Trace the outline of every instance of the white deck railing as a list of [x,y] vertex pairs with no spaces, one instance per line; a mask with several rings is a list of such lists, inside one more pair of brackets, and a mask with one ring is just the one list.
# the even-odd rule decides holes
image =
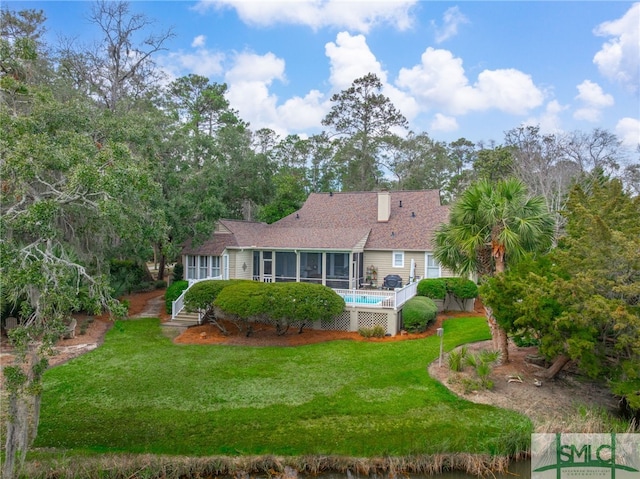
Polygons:
[[184,299],[187,292],[193,285],[199,282],[207,280],[220,280],[223,278],[221,274],[220,276],[204,278],[200,279],[188,279],[188,286],[177,299],[172,302],[172,315],[171,319],[174,319],[184,308]]
[[[345,299],[345,302],[348,307],[357,307],[389,309],[398,309],[405,303],[416,295],[418,282],[414,282],[392,291],[388,290],[348,289],[334,289],[334,291]],[[192,285],[205,280],[221,280],[222,276],[217,277],[189,280],[189,286],[172,304],[172,320],[184,309],[184,298],[186,293]]]
[[397,309],[417,294],[417,283],[413,282],[404,287],[392,291],[386,290],[352,289],[334,289],[334,291],[344,299],[347,307],[356,307],[390,309]]

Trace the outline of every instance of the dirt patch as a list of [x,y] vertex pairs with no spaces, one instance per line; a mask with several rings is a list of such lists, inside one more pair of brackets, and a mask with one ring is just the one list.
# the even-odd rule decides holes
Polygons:
[[[510,363],[494,366],[489,378],[495,384],[492,390],[475,389],[469,390],[464,381],[478,378],[469,365],[461,372],[454,372],[449,369],[445,354],[441,368],[436,360],[428,367],[429,375],[437,379],[457,395],[476,403],[489,404],[517,411],[530,417],[537,432],[562,432],[568,428],[583,427],[578,424],[567,425],[567,421],[576,420],[580,409],[584,407],[605,409],[613,413],[618,408],[618,401],[601,384],[582,377],[575,371],[570,369],[562,372],[553,380],[545,380],[539,377],[544,368],[526,361],[527,356],[536,355],[537,347],[518,347],[510,342],[509,349]],[[492,350],[492,340],[465,345],[469,354],[476,353],[481,350]]]
[[[97,316],[89,316],[85,314],[76,314],[77,325],[74,338],[59,340],[55,347],[56,354],[49,359],[50,366],[56,366],[96,348],[103,343],[105,334],[114,324],[108,314]],[[150,317],[159,317],[162,321],[171,316],[165,313],[164,298],[164,290],[155,290],[149,292],[137,293],[120,298],[129,301],[128,318]],[[0,367],[11,364],[14,358],[13,350],[6,337],[3,333],[0,345]],[[0,387],[4,376],[0,375]]]

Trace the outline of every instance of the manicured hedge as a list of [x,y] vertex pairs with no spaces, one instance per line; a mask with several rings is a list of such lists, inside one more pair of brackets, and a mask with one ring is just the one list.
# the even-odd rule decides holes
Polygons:
[[271,317],[276,320],[281,319],[290,323],[299,322],[328,321],[342,312],[345,306],[344,300],[330,288],[322,285],[307,283],[273,283],[275,303],[271,305]]
[[165,292],[165,307],[167,314],[172,314],[172,302],[179,298],[183,291],[188,288],[188,281],[183,280],[181,281],[176,281],[169,286]]
[[425,331],[429,323],[435,320],[438,308],[432,299],[422,296],[415,296],[405,303],[402,312],[402,316],[404,327],[407,331],[414,332],[420,332]]
[[476,283],[471,280],[463,278],[446,278],[447,291],[454,295],[456,297],[463,300],[468,299],[476,298],[478,294],[478,288]]
[[266,318],[265,314],[268,309],[269,300],[267,296],[269,287],[272,283],[265,283],[253,281],[245,281],[230,285],[222,289],[217,296],[213,304],[227,315],[231,315],[237,319],[245,321],[258,321]]
[[280,334],[292,324],[296,323],[302,328],[306,324],[317,320],[324,321],[330,320],[344,309],[344,300],[330,288],[321,285],[305,283],[264,283],[249,281],[229,286],[220,291],[214,303],[215,307],[220,309],[225,315],[230,315],[235,319],[249,322],[271,320],[275,325]]
[[455,301],[460,305],[461,309],[464,309],[464,300],[474,298],[478,296],[478,288],[475,282],[466,278],[454,277],[449,278],[440,278],[424,279],[419,282],[417,288],[417,295],[427,297],[436,300],[444,300],[447,294],[452,295]]
[[219,293],[225,288],[234,284],[250,282],[249,280],[244,280],[235,279],[231,280],[211,280],[201,281],[193,285],[185,295],[185,309],[188,311],[196,311],[200,310],[204,312],[208,311],[212,306]]
[[446,296],[447,292],[447,286],[446,282],[444,278],[429,278],[420,280],[417,286],[417,295],[427,297],[433,299],[444,300]]

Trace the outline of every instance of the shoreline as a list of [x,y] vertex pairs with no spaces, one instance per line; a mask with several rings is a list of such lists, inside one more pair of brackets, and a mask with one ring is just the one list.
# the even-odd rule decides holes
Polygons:
[[[260,477],[290,479],[300,476],[312,476],[336,474],[351,476],[383,476],[391,478],[400,475],[434,475],[453,471],[480,477],[498,474],[508,474],[511,464],[529,459],[530,451],[523,452],[510,456],[492,456],[485,454],[457,453],[442,453],[394,457],[390,456],[369,458],[326,455],[309,455],[297,457],[268,455],[256,456],[218,456],[196,457],[143,454],[106,454],[87,456],[69,456],[63,451],[59,456],[50,450],[46,452],[53,455],[49,460],[41,456],[37,449],[31,452],[41,457],[26,461],[23,473],[31,479],[69,478],[88,479],[110,477],[180,479],[190,478],[229,477],[244,479]],[[103,471],[110,471],[110,475],[105,476]]]

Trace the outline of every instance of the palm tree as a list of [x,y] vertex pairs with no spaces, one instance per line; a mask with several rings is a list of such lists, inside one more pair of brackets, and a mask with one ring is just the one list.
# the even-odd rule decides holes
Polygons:
[[[441,264],[458,274],[465,275],[474,274],[481,278],[485,276],[504,272],[508,265],[517,262],[525,253],[545,250],[552,244],[554,219],[552,215],[548,212],[544,198],[540,196],[529,197],[525,184],[519,180],[511,178],[494,183],[482,181],[472,184],[451,207],[449,223],[441,226],[435,235],[435,245],[434,255]],[[498,324],[490,308],[484,306],[495,346],[500,346],[503,362],[509,362],[507,332]]]

